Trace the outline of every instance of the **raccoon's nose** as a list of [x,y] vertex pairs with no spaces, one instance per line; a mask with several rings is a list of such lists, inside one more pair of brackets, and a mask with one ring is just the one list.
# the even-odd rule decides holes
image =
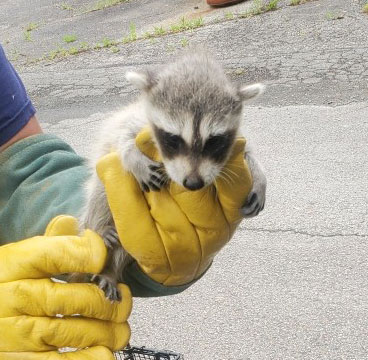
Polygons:
[[204,186],[204,182],[202,178],[198,176],[194,176],[193,175],[186,177],[183,182],[184,187],[190,190],[196,190],[200,189]]

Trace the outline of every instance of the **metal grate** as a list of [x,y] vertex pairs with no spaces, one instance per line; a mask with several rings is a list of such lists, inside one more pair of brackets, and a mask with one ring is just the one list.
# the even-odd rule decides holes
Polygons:
[[145,347],[131,347],[129,346],[121,351],[114,353],[116,360],[184,360],[183,355],[179,354],[169,351],[164,350],[160,351],[152,349],[149,349]]

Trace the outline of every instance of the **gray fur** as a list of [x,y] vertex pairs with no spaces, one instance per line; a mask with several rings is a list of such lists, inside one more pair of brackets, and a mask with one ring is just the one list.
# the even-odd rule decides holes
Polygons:
[[[122,247],[113,228],[114,224],[103,187],[95,172],[96,163],[100,157],[114,150],[118,151],[126,170],[133,174],[144,191],[157,190],[167,184],[167,178],[182,185],[186,179],[202,179],[204,185],[212,184],[230,155],[233,142],[239,131],[242,118],[243,102],[258,95],[263,89],[262,85],[258,84],[240,88],[229,81],[221,67],[208,54],[201,52],[190,52],[168,66],[155,69],[127,73],[126,78],[142,92],[137,101],[118,112],[105,122],[94,157],[91,161],[92,175],[86,185],[86,203],[80,219],[81,227],[93,229],[102,236],[109,251],[106,267],[101,274],[92,277],[92,281],[96,282],[105,292],[106,296],[113,301],[118,301],[122,298],[116,288],[117,283],[123,280],[123,269],[132,260]],[[263,209],[265,196],[266,180],[262,169],[252,154],[247,151],[246,156],[253,179],[253,188],[242,210],[244,217],[251,217],[256,215]],[[151,126],[154,141],[162,155],[164,171],[162,165],[146,157],[135,145],[135,137],[144,126]],[[224,134],[232,134],[230,142],[222,155],[215,158],[205,154],[204,147],[209,138]],[[163,141],[156,136],[158,132],[153,130],[158,129],[171,136],[178,136],[185,142],[186,151],[179,151],[166,157]]]

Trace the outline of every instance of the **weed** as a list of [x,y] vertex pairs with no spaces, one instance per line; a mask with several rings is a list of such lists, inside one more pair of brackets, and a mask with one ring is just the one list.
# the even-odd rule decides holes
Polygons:
[[25,31],[24,33],[24,37],[26,41],[32,41],[31,36],[31,32],[29,31]]
[[202,17],[190,20],[183,17],[179,20],[179,22],[170,26],[170,32],[173,33],[181,32],[189,30],[192,30],[197,28],[203,26],[204,22]]
[[368,14],[368,1],[363,7],[363,12]]
[[66,43],[71,43],[76,41],[77,39],[76,35],[67,35],[63,36],[63,41]]
[[91,7],[86,10],[85,12],[90,12],[102,10],[125,2],[129,0],[100,0]]
[[130,37],[132,41],[138,40],[137,39],[136,25],[133,23],[131,23],[129,28],[130,30]]
[[80,51],[79,49],[75,47],[71,47],[69,50],[69,54],[71,55],[75,55],[79,53]]
[[103,40],[102,38],[102,46],[99,47],[101,48],[108,48],[116,45],[117,43],[117,42],[108,38],[104,38]]
[[62,57],[66,57],[69,53],[67,49],[62,48],[58,48],[58,49],[51,51],[48,56],[49,59],[52,60],[56,58]]
[[115,53],[119,52],[121,50],[116,46],[112,46],[111,49],[112,52]]
[[234,14],[231,12],[226,12],[225,15],[225,19],[229,20],[234,19]]
[[71,11],[75,10],[72,6],[64,2],[62,3],[58,5],[57,5],[60,9],[65,10]]
[[122,43],[129,43],[137,40],[138,38],[136,30],[136,25],[133,23],[131,23],[129,29],[129,35],[125,37],[122,39]]
[[246,70],[243,68],[238,68],[234,70],[233,73],[233,74],[238,76],[242,75],[246,73]]
[[25,27],[25,31],[28,32],[30,32],[38,28],[39,26],[39,24],[31,22],[32,23],[30,23]]
[[265,11],[273,11],[277,9],[279,0],[270,0],[268,4],[265,5]]
[[39,24],[31,22],[25,27],[24,36],[25,40],[28,41],[32,41],[31,36],[31,32],[39,27]]
[[326,16],[327,21],[328,20],[339,20],[344,18],[344,17],[341,13],[337,13],[330,11],[328,11],[325,16]]
[[180,42],[182,47],[187,47],[189,44],[189,40],[186,38],[182,38]]
[[142,35],[143,39],[148,39],[153,37],[154,36],[151,32],[147,31]]
[[45,55],[41,58],[36,61],[40,61],[48,58],[49,60],[53,60],[56,58],[62,58],[70,56],[79,54],[86,51],[90,49],[90,47],[87,42],[83,42],[78,46],[80,47],[71,47],[67,49],[65,48],[60,47],[56,50],[50,51],[48,55]]
[[279,0],[271,0],[267,3],[264,3],[264,0],[253,0],[253,3],[251,9],[239,15],[239,18],[245,18],[254,16],[259,15],[265,13],[269,11],[273,11],[278,9],[278,4]]
[[80,50],[85,51],[86,51],[90,48],[88,43],[86,42],[81,42],[79,46]]
[[307,3],[307,2],[316,1],[314,0],[290,0],[290,1],[289,5],[292,6],[294,6]]
[[251,10],[252,11],[254,15],[258,15],[263,13],[264,11],[264,5],[263,0],[254,0],[253,2],[253,6]]
[[204,22],[202,17],[191,20],[184,17],[182,17],[179,21],[178,23],[175,23],[171,25],[169,29],[166,29],[162,26],[157,27],[159,26],[154,27],[153,32],[153,34],[148,32],[146,32],[143,36],[144,38],[148,38],[154,36],[158,37],[166,35],[168,33],[176,33],[195,29],[199,27],[203,26]]
[[58,52],[57,50],[53,50],[52,52],[51,50],[48,56],[49,59],[52,60],[56,58],[58,53]]
[[164,29],[161,25],[160,27],[156,26],[154,28],[154,34],[157,36],[162,36],[166,34],[167,33],[166,29]]
[[14,62],[18,60],[20,55],[18,51],[17,50],[13,50],[12,52],[12,56],[10,58],[11,61]]

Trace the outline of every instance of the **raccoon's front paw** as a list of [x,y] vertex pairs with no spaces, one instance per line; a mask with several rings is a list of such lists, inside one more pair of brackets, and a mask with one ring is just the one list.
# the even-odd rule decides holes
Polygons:
[[265,202],[265,190],[258,189],[260,190],[253,189],[248,196],[248,197],[245,203],[241,209],[242,214],[244,218],[249,218],[257,216],[264,208]]
[[144,167],[140,167],[138,171],[133,172],[143,191],[148,192],[151,190],[158,191],[167,184],[168,180],[163,164],[161,163],[150,160],[148,160]]
[[93,275],[93,276],[91,280],[93,283],[97,284],[100,289],[105,293],[106,298],[112,302],[119,302],[123,299],[122,298],[120,291],[117,286],[117,282],[112,279],[106,275],[102,274]]

